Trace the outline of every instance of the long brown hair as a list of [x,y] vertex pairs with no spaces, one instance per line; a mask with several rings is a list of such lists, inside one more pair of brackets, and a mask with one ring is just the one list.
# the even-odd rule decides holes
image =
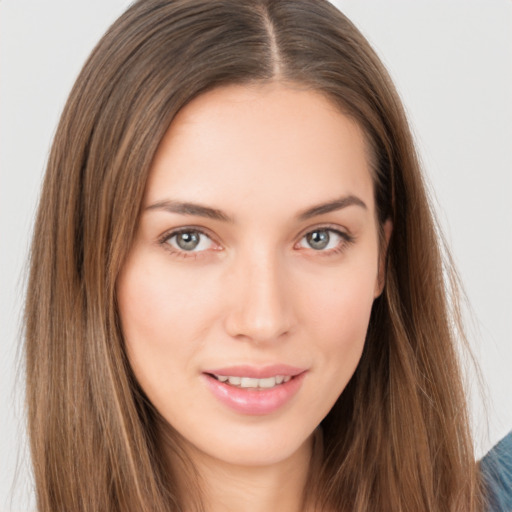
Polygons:
[[[171,466],[160,453],[159,418],[135,381],[125,355],[116,306],[115,283],[136,229],[148,172],[157,147],[177,111],[204,91],[227,84],[278,81],[297,83],[322,93],[363,128],[372,151],[376,202],[381,222],[390,217],[394,230],[388,248],[385,292],[374,302],[364,353],[355,374],[322,425],[324,448],[316,480],[308,487],[308,495],[320,510],[353,511],[481,511],[479,486],[456,350],[458,313],[450,301],[443,275],[453,275],[443,261],[441,247],[404,111],[390,78],[369,44],[345,16],[325,0],[139,0],[113,24],[92,53],[79,76],[63,112],[50,155],[34,232],[25,316],[28,422],[39,512],[181,511],[183,506]],[[173,445],[176,457],[182,457],[177,443]]]

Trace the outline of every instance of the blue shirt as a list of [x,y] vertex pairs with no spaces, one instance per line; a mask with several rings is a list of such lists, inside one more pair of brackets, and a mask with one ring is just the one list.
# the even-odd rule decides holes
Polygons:
[[480,462],[480,468],[487,492],[488,512],[512,512],[512,431],[507,436],[494,447],[490,451]]

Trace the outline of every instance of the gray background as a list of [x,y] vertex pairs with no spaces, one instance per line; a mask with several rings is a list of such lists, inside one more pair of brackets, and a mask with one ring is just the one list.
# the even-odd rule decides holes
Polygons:
[[[512,427],[512,127],[512,0],[386,0],[340,0],[335,2],[356,24],[375,47],[393,76],[406,106],[429,179],[441,222],[466,287],[473,312],[469,314],[471,341],[485,382],[484,395],[479,393],[474,372],[468,372],[477,453],[481,455]],[[106,28],[130,3],[126,0],[0,0],[0,264],[0,512],[34,510],[23,428],[22,386],[16,363],[25,259],[37,196],[50,144],[63,104],[82,63]]]

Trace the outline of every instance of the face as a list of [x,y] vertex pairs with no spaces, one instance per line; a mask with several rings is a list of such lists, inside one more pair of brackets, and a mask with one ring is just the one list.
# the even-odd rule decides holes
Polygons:
[[360,360],[373,301],[380,292],[378,234],[371,173],[363,135],[358,126],[318,93],[294,87],[274,84],[262,86],[229,86],[206,93],[189,103],[175,118],[160,145],[150,172],[138,232],[117,284],[119,309],[128,357],[140,385],[161,415],[181,434],[190,449],[226,463],[254,465],[271,464],[286,459],[302,448],[344,389]]

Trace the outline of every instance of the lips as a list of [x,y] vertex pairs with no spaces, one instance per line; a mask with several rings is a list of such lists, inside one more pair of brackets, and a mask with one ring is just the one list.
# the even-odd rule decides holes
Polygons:
[[238,413],[250,415],[263,415],[273,413],[288,403],[299,390],[306,374],[305,369],[284,365],[275,365],[264,367],[240,366],[225,368],[213,369],[203,373],[203,377],[208,388],[219,401],[224,405]]
[[272,377],[262,378],[261,379],[249,377],[230,376],[218,375],[211,375],[219,381],[235,387],[250,389],[269,389],[287,382],[291,379],[290,375],[285,376],[281,375],[277,375]]
[[293,366],[282,364],[273,365],[258,367],[247,365],[241,365],[207,370],[203,373],[208,373],[213,375],[226,376],[231,376],[255,378],[261,379],[280,375],[293,377],[303,373],[306,369]]

